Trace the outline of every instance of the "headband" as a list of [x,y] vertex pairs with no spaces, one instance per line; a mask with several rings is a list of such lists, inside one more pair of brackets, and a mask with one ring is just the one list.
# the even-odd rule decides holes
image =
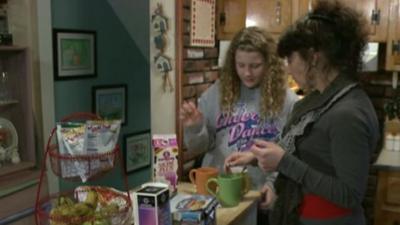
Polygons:
[[313,20],[317,20],[322,21],[329,23],[333,25],[335,24],[335,21],[331,18],[325,15],[315,14],[309,14],[307,17],[307,19]]

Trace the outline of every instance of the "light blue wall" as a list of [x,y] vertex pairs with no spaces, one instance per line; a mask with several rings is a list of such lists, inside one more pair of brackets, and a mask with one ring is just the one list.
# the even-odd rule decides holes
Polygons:
[[[149,52],[149,6],[148,0],[135,0],[136,7],[131,9],[131,16],[132,24],[122,24],[107,0],[52,0],[52,27],[66,29],[93,30],[97,32],[97,78],[55,81],[54,87],[55,97],[55,113],[57,122],[64,116],[76,112],[91,112],[92,96],[91,87],[97,85],[126,84],[128,91],[128,124],[122,127],[120,138],[121,151],[123,151],[122,137],[127,134],[150,129],[150,82],[149,59],[140,52],[139,48],[127,30],[135,30],[134,39],[141,40],[140,43],[148,43],[146,46],[140,46],[141,51]],[[98,179],[102,184],[121,188],[122,182],[121,170],[118,166],[114,171],[107,175],[105,179]],[[146,168],[129,175],[129,183],[132,187],[149,180],[151,176],[151,169]],[[70,187],[69,183],[60,180],[60,187],[65,190]],[[123,3],[131,0],[119,0]],[[137,26],[139,20],[141,25]]]

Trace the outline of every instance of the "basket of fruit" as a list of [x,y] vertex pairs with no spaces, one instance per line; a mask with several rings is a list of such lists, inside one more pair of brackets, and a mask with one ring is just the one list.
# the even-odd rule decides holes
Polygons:
[[37,213],[39,224],[62,225],[120,225],[129,224],[131,221],[132,208],[129,196],[112,188],[97,186],[80,186],[73,191],[69,192],[52,195],[38,202],[38,209]]

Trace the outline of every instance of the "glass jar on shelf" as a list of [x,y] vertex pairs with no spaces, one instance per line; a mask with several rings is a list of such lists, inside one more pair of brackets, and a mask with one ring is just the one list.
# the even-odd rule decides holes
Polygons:
[[0,74],[0,104],[2,103],[4,104],[10,101],[11,101],[10,84],[8,72],[2,71]]

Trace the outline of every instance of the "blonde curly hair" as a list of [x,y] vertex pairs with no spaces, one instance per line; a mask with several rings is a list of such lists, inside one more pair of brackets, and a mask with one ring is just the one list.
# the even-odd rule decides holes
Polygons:
[[235,55],[237,50],[240,50],[250,52],[259,52],[264,57],[264,61],[266,65],[266,69],[265,74],[260,84],[260,91],[261,95],[260,102],[260,108],[261,118],[272,117],[278,116],[282,110],[286,96],[287,80],[287,74],[284,73],[281,59],[277,56],[276,51],[277,45],[273,38],[265,31],[256,27],[247,27],[238,32],[233,39],[229,47],[220,77],[220,101],[222,111],[229,114],[232,113],[234,104],[239,100],[241,81],[237,73],[235,63]]

